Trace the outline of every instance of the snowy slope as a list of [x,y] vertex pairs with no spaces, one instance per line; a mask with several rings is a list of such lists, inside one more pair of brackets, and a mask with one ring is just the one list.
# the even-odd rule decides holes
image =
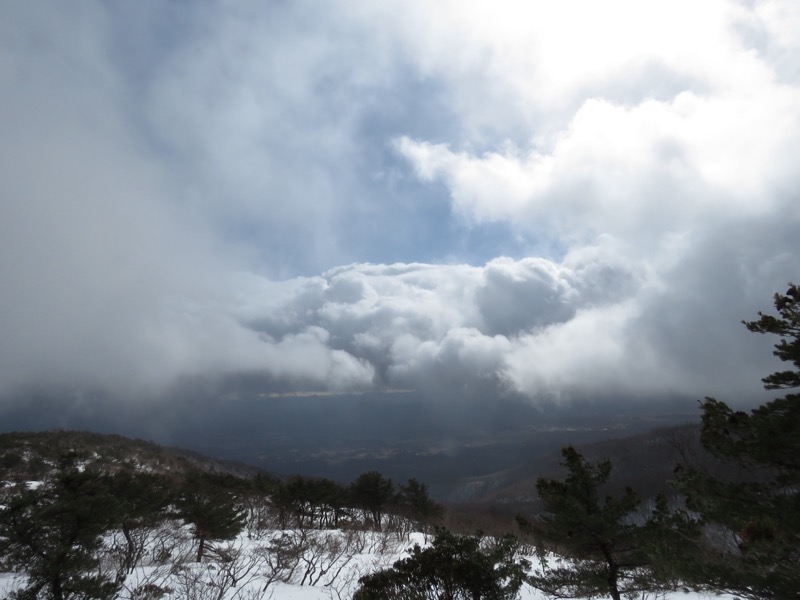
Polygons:
[[[117,597],[121,600],[289,600],[342,600],[351,598],[361,576],[389,566],[415,544],[425,545],[425,539],[422,533],[372,532],[353,530],[272,530],[259,533],[246,530],[234,541],[215,544],[211,552],[202,563],[194,562],[196,547],[187,528],[166,525],[148,532],[140,564],[128,574]],[[106,540],[107,552],[102,568],[109,575],[118,567],[119,539],[112,535]],[[0,597],[4,598],[24,580],[23,576],[6,573],[0,575]],[[699,600],[710,596],[692,593],[675,593],[658,597],[665,599]],[[521,592],[521,600],[543,600],[547,596],[525,585]],[[535,569],[538,562],[535,557],[528,557]]]

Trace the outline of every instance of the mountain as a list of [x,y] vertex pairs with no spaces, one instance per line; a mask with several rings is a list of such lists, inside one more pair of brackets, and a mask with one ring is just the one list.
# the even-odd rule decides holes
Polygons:
[[242,478],[249,478],[266,473],[262,469],[236,461],[211,458],[193,450],[161,446],[152,442],[111,434],[104,434],[82,431],[52,431],[48,432],[14,432],[0,434],[0,478],[9,481],[39,481],[58,464],[62,456],[70,452],[83,464],[104,472],[116,473],[121,471],[130,473],[143,472],[162,475],[179,474],[195,471],[233,475]]
[[[610,458],[613,468],[608,491],[620,490],[628,485],[643,497],[650,498],[661,492],[669,495],[673,493],[667,483],[672,479],[675,466],[682,461],[696,464],[713,465],[718,470],[724,466],[704,451],[700,443],[700,423],[687,423],[679,425],[654,428],[637,434],[598,441],[573,444],[587,460],[594,462]],[[453,488],[450,499],[455,502],[504,506],[510,511],[524,508],[535,511],[537,506],[536,481],[538,477],[559,477],[563,475],[560,449],[552,448],[517,466],[482,476],[465,478]]]
[[242,462],[285,476],[299,475],[328,478],[347,484],[362,473],[376,470],[398,483],[413,477],[430,485],[432,494],[440,501],[454,500],[453,489],[465,478],[484,476],[515,467],[568,444],[577,445],[640,433],[661,426],[678,424],[698,419],[695,399],[668,397],[634,401],[597,397],[577,399],[572,405],[533,403],[514,398],[483,396],[477,399],[461,397],[458,389],[440,394],[410,390],[336,394],[317,392],[296,393],[271,391],[257,381],[235,381],[225,384],[188,387],[156,407],[97,398],[89,415],[85,409],[88,400],[59,395],[20,399],[17,410],[0,413],[0,430],[92,430],[151,440],[163,445],[190,448],[205,455]]
[[482,403],[434,401],[420,394],[408,393],[325,396],[264,396],[242,394],[210,408],[206,405],[201,419],[172,426],[170,441],[179,446],[190,447],[211,456],[221,456],[252,464],[278,474],[324,477],[347,483],[362,473],[375,469],[398,483],[413,477],[430,484],[432,493],[440,502],[457,499],[453,490],[465,478],[480,477],[517,466],[548,452],[556,452],[567,443],[577,445],[644,432],[659,426],[684,423],[696,417],[696,407],[669,398],[636,411],[599,404],[594,409],[545,411],[533,405],[488,398]]

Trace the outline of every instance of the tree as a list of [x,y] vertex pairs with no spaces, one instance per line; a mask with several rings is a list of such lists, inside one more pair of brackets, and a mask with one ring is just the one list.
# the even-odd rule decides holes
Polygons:
[[370,471],[359,476],[350,488],[351,498],[355,505],[369,514],[376,529],[380,529],[384,509],[394,498],[394,487],[391,480],[384,478],[378,471]]
[[518,557],[518,541],[512,536],[496,539],[483,538],[480,534],[469,536],[456,535],[438,527],[433,544],[423,549],[417,544],[411,550],[409,556],[394,563],[393,567],[359,578],[360,586],[352,600],[508,600],[516,598],[530,564],[525,560]]
[[299,476],[294,476],[284,483],[276,486],[272,494],[273,501],[280,514],[280,521],[284,527],[287,523],[287,517],[289,513],[294,516],[296,526],[301,528],[308,527],[337,527],[348,503],[349,495],[347,488],[329,479],[321,478],[306,478]]
[[340,519],[344,513],[349,500],[349,494],[347,488],[332,480],[324,478],[312,480],[312,501],[319,515],[319,527],[331,527],[338,528]]
[[[648,551],[655,538],[657,529],[653,520],[637,518],[640,502],[638,495],[628,487],[619,499],[608,496],[601,500],[601,492],[610,475],[612,467],[608,459],[591,465],[571,446],[561,450],[568,473],[564,480],[538,478],[536,487],[545,512],[532,522],[518,516],[518,521],[523,531],[534,536],[543,566],[542,572],[529,578],[531,585],[554,597],[596,597],[609,595],[616,600],[627,594],[655,591],[673,587],[655,574]],[[554,560],[550,554],[554,549],[561,555],[565,565],[551,566]]]
[[413,521],[423,529],[424,533],[428,533],[428,526],[434,521],[441,518],[444,513],[444,508],[430,497],[427,485],[423,484],[412,478],[407,484],[400,486],[399,502],[399,506],[404,515]]
[[29,489],[4,500],[5,505],[0,512],[0,554],[7,566],[24,571],[28,576],[26,587],[11,596],[20,600],[46,598],[52,600],[91,599],[104,599],[113,597],[119,587],[117,582],[98,572],[99,560],[98,553],[102,545],[102,535],[116,524],[117,501],[110,492],[109,477],[89,470],[79,470],[72,456],[66,455],[51,479],[35,489]]
[[109,490],[116,500],[116,518],[125,541],[120,563],[119,579],[124,579],[127,574],[131,573],[145,552],[147,539],[145,532],[155,527],[167,517],[167,512],[171,499],[171,494],[163,477],[151,474],[120,472],[109,478]]
[[[681,466],[677,472],[677,486],[686,496],[687,507],[698,515],[706,534],[695,541],[695,559],[683,565],[682,576],[697,587],[707,587],[749,598],[794,598],[800,588],[800,433],[800,395],[793,393],[761,405],[748,413],[732,409],[722,401],[707,397],[701,405],[703,411],[701,437],[702,446],[717,458],[732,461],[740,466],[747,476],[724,478],[695,467]],[[750,331],[780,336],[773,355],[792,364],[794,369],[775,372],[762,379],[766,389],[786,389],[800,387],[800,287],[790,284],[786,293],[773,295],[778,317],[758,312],[759,320],[743,323]]]
[[246,514],[230,490],[229,482],[221,482],[211,474],[201,473],[191,473],[187,476],[183,491],[178,502],[179,515],[188,523],[192,523],[193,533],[198,542],[197,562],[202,561],[208,540],[229,540],[234,538],[244,529]]

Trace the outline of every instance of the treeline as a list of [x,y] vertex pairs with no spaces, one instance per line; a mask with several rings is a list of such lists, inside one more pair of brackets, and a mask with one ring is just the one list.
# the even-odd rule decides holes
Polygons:
[[[310,530],[338,529],[392,531],[399,539],[412,530],[427,531],[443,517],[443,508],[431,499],[427,486],[414,479],[399,487],[376,471],[364,473],[348,486],[327,479],[294,477],[284,480],[263,473],[246,479],[230,473],[196,470],[149,473],[109,467],[89,451],[63,453],[56,465],[48,464],[39,482],[19,481],[20,461],[6,461],[0,476],[6,483],[0,498],[0,571],[25,573],[25,583],[12,598],[116,598],[126,579],[146,558],[159,564],[173,563],[181,528],[192,535],[192,560],[200,564],[211,552],[214,560],[219,559],[219,542],[236,538],[245,531],[250,538],[259,538],[276,531],[292,531],[270,542],[270,548],[284,563],[270,568],[271,556],[263,556],[269,577],[291,580],[317,538]],[[352,553],[363,549],[363,544],[351,546]],[[323,561],[323,550],[318,549],[316,561]],[[110,554],[114,556],[113,567],[108,568]]]

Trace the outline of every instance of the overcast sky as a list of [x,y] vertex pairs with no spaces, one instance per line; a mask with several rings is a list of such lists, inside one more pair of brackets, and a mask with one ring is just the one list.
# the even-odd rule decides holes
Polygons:
[[408,389],[523,397],[535,403],[568,403],[597,394],[637,399],[679,393],[748,403],[760,389],[760,378],[781,366],[770,355],[772,340],[748,333],[739,322],[771,307],[771,294],[800,279],[800,6],[796,0],[530,1],[413,0],[126,2],[5,0],[0,12],[0,396],[41,388],[97,390],[137,399],[166,398],[179,382],[243,374],[260,376],[267,388],[342,391]]

